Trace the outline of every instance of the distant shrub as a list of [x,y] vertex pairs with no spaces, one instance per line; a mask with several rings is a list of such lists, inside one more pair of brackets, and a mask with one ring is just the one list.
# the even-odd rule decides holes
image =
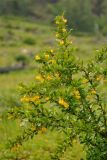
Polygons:
[[30,45],[34,45],[36,43],[34,38],[32,37],[27,37],[24,41],[25,44]]
[[27,56],[20,54],[22,55],[17,55],[15,58],[16,61],[19,62],[20,62],[24,65],[28,64],[29,60]]

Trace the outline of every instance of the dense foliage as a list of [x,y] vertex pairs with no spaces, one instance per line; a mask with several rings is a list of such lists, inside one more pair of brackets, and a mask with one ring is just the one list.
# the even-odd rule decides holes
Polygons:
[[[15,0],[1,0],[0,3],[0,14],[2,15],[6,14],[7,15],[9,14],[27,16],[32,17],[36,19],[39,19],[47,21],[52,20],[53,16],[55,16],[64,12],[69,20],[69,26],[75,28],[76,31],[95,32],[100,32],[104,34],[105,35],[107,35],[107,20],[106,22],[107,16],[107,1],[105,0],[77,0],[79,1],[71,0],[53,0],[49,1],[45,0],[38,1],[40,0],[21,0],[23,1]],[[41,9],[41,13],[40,11]]]
[[38,74],[35,78],[35,81],[31,85],[27,86],[23,84],[20,85],[20,89],[22,94],[21,101],[23,106],[14,108],[8,113],[8,119],[15,118],[20,121],[20,125],[23,129],[23,133],[15,139],[11,140],[8,144],[11,152],[15,152],[21,147],[22,143],[40,132],[44,133],[48,130],[54,130],[60,133],[64,133],[64,140],[60,143],[56,149],[51,155],[51,159],[59,160],[69,146],[72,146],[72,142],[77,139],[79,139],[80,143],[84,145],[84,149],[86,152],[86,160],[106,160],[107,154],[107,103],[104,92],[104,84],[106,80],[107,72],[107,66],[105,62],[107,62],[107,47],[101,50],[96,52],[97,56],[86,65],[74,56],[74,49],[72,45],[72,41],[68,37],[70,33],[66,27],[67,20],[62,16],[58,16],[56,19],[57,28],[56,32],[57,48],[46,50],[35,56],[36,62],[41,64],[38,70]]

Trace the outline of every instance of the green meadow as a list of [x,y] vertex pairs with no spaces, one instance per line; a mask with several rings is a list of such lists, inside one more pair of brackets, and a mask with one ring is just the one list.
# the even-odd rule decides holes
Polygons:
[[[23,144],[23,146],[17,152],[13,152],[5,150],[6,145],[8,140],[20,134],[21,126],[20,128],[17,121],[9,120],[5,117],[5,113],[12,107],[21,107],[19,89],[18,84],[23,83],[28,84],[34,81],[37,71],[38,66],[37,65],[34,58],[36,54],[48,47],[56,45],[55,40],[55,27],[47,24],[42,24],[38,22],[24,19],[26,18],[12,17],[0,17],[0,68],[18,65],[17,57],[24,56],[26,59],[26,67],[22,70],[1,74],[0,75],[0,114],[3,114],[3,119],[4,120],[0,119],[0,160],[50,160],[50,156],[54,151],[57,144],[59,142],[63,139],[63,134],[54,132],[48,131],[44,134],[40,133],[31,140]],[[96,35],[92,35],[84,34],[79,33],[78,35],[71,35],[71,40],[75,49],[75,56],[82,59],[87,64],[88,59],[94,56],[98,52],[96,51],[107,45],[107,37],[104,37],[100,34]],[[68,149],[61,160],[82,160],[82,158],[85,158],[85,152],[83,152],[83,147],[79,144],[78,140],[75,140],[73,147]]]

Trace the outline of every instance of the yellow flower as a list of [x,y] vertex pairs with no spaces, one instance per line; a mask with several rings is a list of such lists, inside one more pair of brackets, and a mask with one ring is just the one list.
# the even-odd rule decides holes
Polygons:
[[49,74],[46,78],[48,80],[52,80],[52,78]]
[[25,96],[21,98],[20,101],[23,102],[29,102],[30,101],[30,97],[27,97]]
[[79,96],[75,96],[76,99],[78,100],[82,97],[78,95]]
[[49,97],[46,97],[45,100],[48,101],[49,99]]
[[49,60],[49,63],[55,64],[57,62],[54,60]]
[[38,95],[30,98],[31,101],[35,101],[40,99],[40,96]]
[[66,108],[70,107],[68,106],[70,105],[66,102],[65,102],[63,98],[59,98],[59,99],[58,103]]
[[44,80],[42,76],[40,75],[38,75],[34,78],[37,80],[43,82]]
[[56,24],[59,24],[59,21],[56,21]]
[[64,22],[67,23],[67,19],[63,19]]
[[52,48],[50,51],[52,54],[54,52]]
[[41,98],[40,97],[38,94],[37,96],[31,97],[27,97],[25,96],[21,98],[21,102],[26,102],[37,101]]
[[91,94],[96,94],[96,93],[95,89],[92,89],[91,92]]
[[60,43],[58,44],[63,45],[64,43],[64,41],[62,40],[58,42]]
[[64,23],[67,23],[67,19],[65,19],[62,15],[62,19]]
[[75,89],[73,92],[74,97],[79,100],[81,97],[79,91]]
[[47,55],[46,53],[45,58],[48,59],[49,57],[48,53]]
[[61,30],[64,32],[68,31],[64,28]]
[[87,79],[83,79],[82,82],[84,84],[88,83],[88,80]]
[[57,39],[59,36],[59,34],[57,32],[56,35]]
[[36,55],[35,58],[36,60],[40,60],[41,59],[40,56]]

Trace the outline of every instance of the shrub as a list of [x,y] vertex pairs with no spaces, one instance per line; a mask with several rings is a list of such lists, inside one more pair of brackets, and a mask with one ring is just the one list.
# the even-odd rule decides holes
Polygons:
[[[48,130],[55,130],[59,132],[63,132],[65,134],[64,139],[58,146],[55,152],[51,154],[51,159],[59,160],[68,147],[72,145],[73,140],[78,138],[81,144],[84,144],[87,155],[86,156],[86,160],[106,160],[107,156],[107,103],[104,97],[102,82],[105,83],[106,79],[107,71],[106,66],[107,54],[107,47],[97,52],[96,57],[87,64],[80,61],[74,55],[74,50],[71,42],[68,37],[70,33],[66,27],[67,20],[62,16],[57,16],[56,19],[57,29],[56,33],[57,41],[57,48],[46,50],[35,56],[36,62],[41,64],[34,82],[30,85],[26,86],[22,84],[20,87],[22,95],[21,101],[22,103],[22,107],[13,109],[9,113],[9,117],[19,118],[23,122],[24,131],[22,134],[15,139],[10,141],[9,145],[12,151],[18,150],[19,146],[23,144],[23,142],[27,140],[40,132],[44,133]],[[28,124],[24,126],[24,121]]]
[[27,65],[29,61],[27,56],[23,55],[17,55],[15,58],[15,59],[17,62],[21,62],[23,65]]
[[30,45],[34,45],[35,43],[35,39],[31,37],[27,37],[24,41],[25,44]]

